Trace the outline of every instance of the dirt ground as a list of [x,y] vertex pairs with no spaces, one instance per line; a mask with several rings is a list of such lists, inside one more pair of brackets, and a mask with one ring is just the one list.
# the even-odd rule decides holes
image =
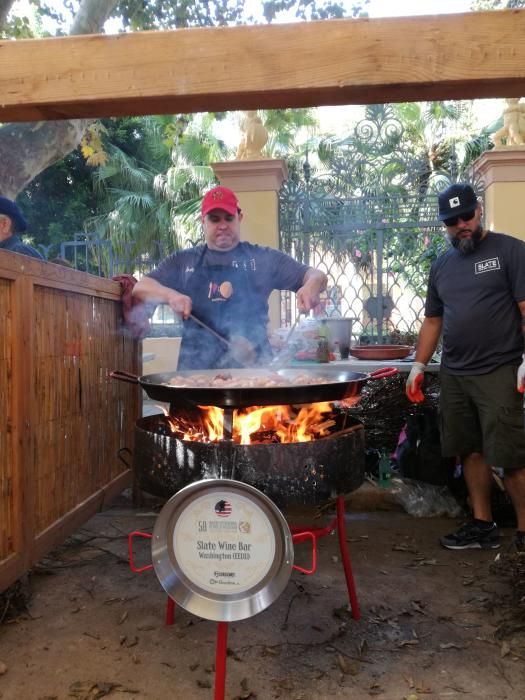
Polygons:
[[[351,618],[336,537],[321,539],[317,572],[310,577],[294,572],[284,594],[268,609],[254,618],[229,625],[226,697],[301,700],[378,697],[384,700],[462,699],[517,700],[525,697],[525,639],[510,632],[501,639],[507,583],[491,571],[495,551],[449,552],[438,547],[437,536],[454,528],[457,521],[442,518],[416,519],[402,512],[355,512],[347,515],[347,536],[362,614],[358,623]],[[127,562],[127,534],[134,529],[151,531],[157,513],[151,508],[135,509],[123,499],[111,509],[94,517],[33,571],[29,581],[31,592],[28,610],[0,626],[0,699],[5,700],[59,700],[102,697],[159,700],[174,698],[205,700],[213,697],[216,624],[177,609],[173,627],[163,624],[166,598],[153,571],[133,575]],[[288,514],[292,523],[312,522],[310,509]],[[145,543],[136,556],[145,563],[150,562],[149,545]],[[297,546],[296,561],[307,563],[308,555]]]

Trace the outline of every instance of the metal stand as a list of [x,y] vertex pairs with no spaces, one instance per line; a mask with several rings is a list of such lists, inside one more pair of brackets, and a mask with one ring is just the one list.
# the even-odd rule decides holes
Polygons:
[[[317,566],[317,540],[332,533],[337,529],[339,544],[353,619],[359,620],[361,616],[357,596],[349,554],[346,540],[345,523],[344,496],[337,496],[336,516],[326,528],[313,528],[306,526],[291,526],[292,538],[294,544],[310,540],[312,547],[312,561],[309,569],[294,565],[294,569],[306,575],[315,573]],[[225,700],[228,622],[219,621],[217,627],[215,666],[214,700]],[[128,534],[128,552],[130,568],[135,573],[140,573],[153,568],[153,563],[140,567],[136,567],[134,562],[133,547],[133,538],[138,537],[152,539],[152,534],[139,531],[134,531]],[[172,625],[174,621],[175,601],[168,596],[165,615],[166,625]]]
[[217,630],[216,650],[215,675],[214,700],[224,700],[225,696],[226,670],[227,646],[228,623],[222,621],[218,623]]
[[[220,621],[217,626],[215,666],[214,700],[224,700],[225,696],[226,674],[228,624],[229,623]],[[173,625],[174,621],[175,601],[167,595],[167,603],[165,616],[166,626]]]
[[165,621],[167,626],[173,625],[174,621],[175,601],[169,596],[167,596],[167,604],[166,608]]
[[231,407],[225,407],[223,410],[223,441],[232,441],[233,431],[233,413],[234,409]]
[[346,540],[344,497],[341,495],[337,497],[336,510],[336,516],[328,526],[324,528],[313,528],[306,526],[291,526],[290,529],[293,534],[295,543],[297,535],[312,535],[316,541],[320,538],[329,535],[337,529],[339,545],[351,608],[353,619],[359,620],[361,616],[349,553]]

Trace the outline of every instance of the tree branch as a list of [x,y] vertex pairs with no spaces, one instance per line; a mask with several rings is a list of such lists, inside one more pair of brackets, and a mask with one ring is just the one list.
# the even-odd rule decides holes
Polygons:
[[8,124],[0,128],[0,161],[3,165],[0,169],[0,194],[14,199],[40,172],[76,148],[90,120],[67,120],[67,121]]
[[[30,123],[6,124],[0,128],[0,194],[14,199],[34,178],[50,165],[61,159],[77,147],[86,128],[94,120],[66,120],[60,121]],[[102,31],[104,23],[117,3],[117,0],[83,0],[73,21],[71,29],[71,34],[96,33]],[[0,0],[0,28],[2,24],[3,12],[6,16],[14,0]]]
[[[101,33],[105,22],[113,10],[119,0],[82,0],[77,13],[74,18],[70,31],[70,35]],[[4,1],[0,0],[0,3]]]

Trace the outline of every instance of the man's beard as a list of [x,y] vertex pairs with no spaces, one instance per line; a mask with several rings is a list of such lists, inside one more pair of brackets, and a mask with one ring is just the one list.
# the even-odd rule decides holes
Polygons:
[[482,237],[483,229],[480,224],[470,237],[461,238],[456,236],[449,236],[450,243],[464,255],[467,255],[473,252],[479,244]]

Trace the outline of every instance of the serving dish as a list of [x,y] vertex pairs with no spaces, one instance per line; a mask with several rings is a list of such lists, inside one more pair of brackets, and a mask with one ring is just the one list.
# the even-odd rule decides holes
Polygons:
[[358,345],[351,347],[349,351],[350,355],[358,359],[367,360],[387,360],[402,359],[408,356],[413,350],[413,346],[401,345],[391,345],[385,344],[381,345]]

